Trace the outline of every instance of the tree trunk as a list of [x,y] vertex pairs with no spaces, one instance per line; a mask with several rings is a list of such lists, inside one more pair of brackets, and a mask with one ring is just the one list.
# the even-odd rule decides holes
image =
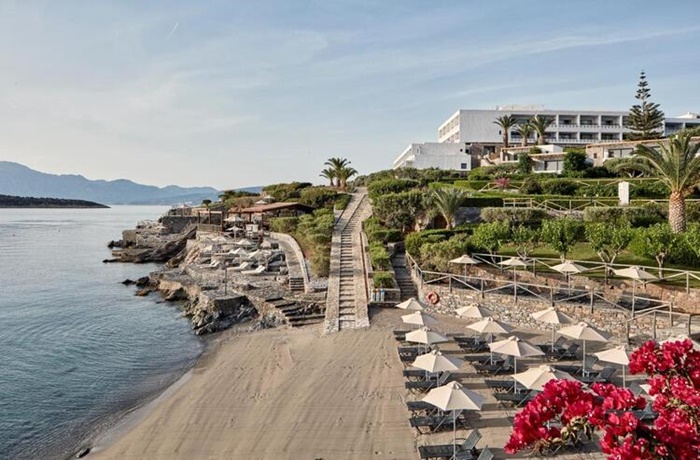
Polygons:
[[538,136],[538,139],[537,144],[540,145],[545,145],[545,138],[544,133],[540,133]]
[[675,191],[671,193],[669,200],[669,223],[671,228],[674,233],[679,233],[686,230],[686,211],[684,197],[682,193],[678,191]]
[[503,139],[504,148],[506,148],[506,150],[509,146],[509,140],[507,131],[504,130]]
[[522,148],[527,146],[527,137],[523,136],[521,143]]

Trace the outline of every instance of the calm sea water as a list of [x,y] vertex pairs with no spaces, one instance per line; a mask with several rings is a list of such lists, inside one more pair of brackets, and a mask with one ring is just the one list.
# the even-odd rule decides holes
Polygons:
[[110,256],[106,242],[119,238],[123,229],[133,228],[137,221],[157,218],[165,208],[123,206],[102,210],[0,209],[0,458],[66,458],[89,436],[112,421],[116,414],[168,385],[190,367],[202,351],[203,343],[191,333],[188,323],[174,306],[156,303],[160,297],[134,297],[134,288],[121,285],[120,281],[145,275],[156,266],[125,264],[103,264],[102,260]]

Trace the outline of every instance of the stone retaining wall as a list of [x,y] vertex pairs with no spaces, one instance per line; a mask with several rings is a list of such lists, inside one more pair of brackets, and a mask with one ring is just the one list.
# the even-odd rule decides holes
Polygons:
[[[519,296],[516,302],[512,294],[487,293],[483,299],[480,292],[464,289],[450,288],[446,286],[425,284],[421,285],[420,280],[412,273],[417,284],[420,298],[424,298],[430,292],[435,291],[440,297],[440,302],[429,309],[440,313],[449,314],[455,314],[455,309],[474,303],[478,303],[485,306],[493,311],[498,319],[506,322],[518,328],[547,330],[547,325],[536,321],[530,316],[531,313],[552,306],[549,302],[536,298]],[[592,311],[588,303],[557,303],[556,308],[579,321],[585,321],[600,328],[614,333],[616,341],[623,343],[627,341],[627,314],[623,311],[611,306],[595,305]],[[651,338],[654,316],[650,315],[640,318],[630,323],[630,337]],[[677,331],[665,331],[657,330],[671,327],[668,314],[658,313],[656,317],[657,333],[660,338],[677,335]]]

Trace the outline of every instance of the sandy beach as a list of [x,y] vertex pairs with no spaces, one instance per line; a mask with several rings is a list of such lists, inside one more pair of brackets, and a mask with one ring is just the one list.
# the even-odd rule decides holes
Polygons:
[[352,330],[320,338],[320,327],[296,329],[277,329],[251,333],[225,332],[184,382],[154,405],[144,417],[113,443],[103,448],[97,446],[89,458],[212,459],[292,458],[299,459],[372,458],[395,459],[416,458],[415,440],[407,421],[402,373],[389,325],[380,323],[367,330]]

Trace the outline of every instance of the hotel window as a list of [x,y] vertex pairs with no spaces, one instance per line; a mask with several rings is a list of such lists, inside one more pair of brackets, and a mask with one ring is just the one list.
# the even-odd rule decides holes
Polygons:
[[467,164],[465,163],[461,163],[460,165],[460,169],[467,169]]

